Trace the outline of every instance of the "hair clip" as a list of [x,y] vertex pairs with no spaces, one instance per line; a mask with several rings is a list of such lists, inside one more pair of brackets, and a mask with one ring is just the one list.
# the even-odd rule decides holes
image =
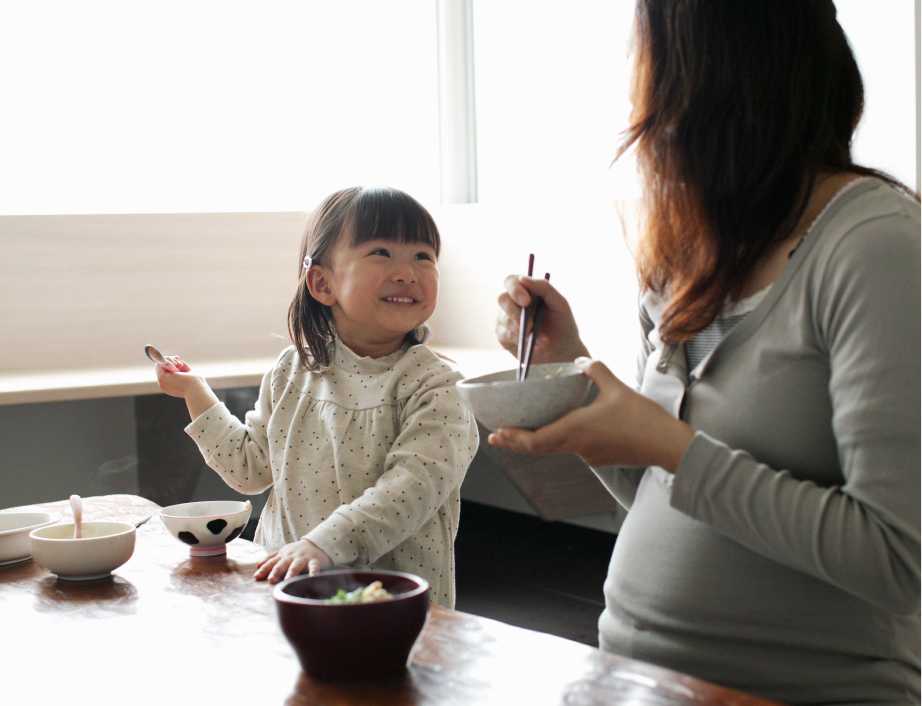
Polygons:
[[303,266],[305,270],[309,270],[312,267],[313,261],[312,257],[308,256],[305,256],[303,262]]

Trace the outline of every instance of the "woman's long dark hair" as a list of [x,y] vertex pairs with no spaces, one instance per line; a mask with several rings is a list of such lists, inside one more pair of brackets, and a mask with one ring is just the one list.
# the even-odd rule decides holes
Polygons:
[[716,318],[728,296],[737,298],[754,267],[774,245],[790,237],[804,213],[820,173],[845,172],[876,176],[910,194],[910,190],[888,175],[853,163],[850,150],[853,133],[862,115],[864,96],[861,76],[831,0],[637,0],[635,22],[636,41],[635,114],[618,157],[634,143],[645,188],[645,222],[638,257],[641,286],[669,296],[660,330],[664,340],[676,342],[690,338]]
[[[320,264],[329,267],[332,250],[341,237],[349,237],[352,247],[373,240],[407,243],[422,243],[432,247],[438,257],[440,250],[440,235],[433,219],[426,209],[408,194],[389,187],[352,187],[335,192],[324,200],[312,214],[302,242],[299,260],[299,276],[297,288],[288,312],[289,335],[303,365],[310,370],[318,370],[330,366],[335,330],[331,309],[313,298],[308,290],[305,258],[309,257],[312,264]],[[413,338],[416,332],[408,332],[408,337]]]

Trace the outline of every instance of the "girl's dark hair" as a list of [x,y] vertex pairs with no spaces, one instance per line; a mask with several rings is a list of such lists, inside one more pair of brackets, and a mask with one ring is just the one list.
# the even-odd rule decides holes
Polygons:
[[[305,257],[310,257],[313,264],[331,266],[330,258],[334,247],[341,237],[348,235],[352,247],[375,239],[403,243],[423,243],[433,248],[437,257],[440,252],[440,236],[434,221],[426,209],[408,194],[393,188],[352,187],[338,191],[327,197],[312,214],[303,239],[299,260],[299,275],[297,289],[288,311],[289,334],[303,365],[311,371],[330,366],[335,332],[331,308],[312,298],[307,286],[307,270],[304,266]],[[415,343],[415,331],[406,335]]]
[[861,75],[831,0],[637,0],[635,17],[636,46],[635,113],[617,157],[635,143],[645,190],[645,226],[637,257],[641,286],[669,296],[660,330],[664,341],[683,342],[708,325],[720,312],[727,295],[737,299],[754,267],[773,245],[790,237],[803,215],[820,172],[842,171],[875,176],[918,198],[891,176],[853,163],[850,149],[852,136],[862,114],[864,96]]

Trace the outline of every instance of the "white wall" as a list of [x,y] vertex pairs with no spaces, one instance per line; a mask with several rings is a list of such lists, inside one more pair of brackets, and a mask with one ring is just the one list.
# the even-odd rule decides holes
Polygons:
[[849,40],[865,83],[865,113],[855,135],[852,153],[856,161],[888,172],[915,189],[919,190],[919,116],[918,112],[919,80],[916,65],[919,39],[918,18],[918,0],[886,0],[882,2],[863,0],[836,0],[837,17]]

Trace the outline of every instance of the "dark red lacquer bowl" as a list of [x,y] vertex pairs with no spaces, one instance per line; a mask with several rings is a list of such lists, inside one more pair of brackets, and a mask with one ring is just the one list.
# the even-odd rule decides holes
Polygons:
[[[405,671],[409,654],[425,622],[429,605],[429,584],[425,579],[411,574],[384,570],[333,570],[313,576],[297,576],[280,583],[273,590],[281,629],[296,653],[305,672],[321,680],[370,680],[394,676]],[[377,580],[395,597],[386,601],[362,604],[328,604],[324,602],[341,588],[349,591]]]

